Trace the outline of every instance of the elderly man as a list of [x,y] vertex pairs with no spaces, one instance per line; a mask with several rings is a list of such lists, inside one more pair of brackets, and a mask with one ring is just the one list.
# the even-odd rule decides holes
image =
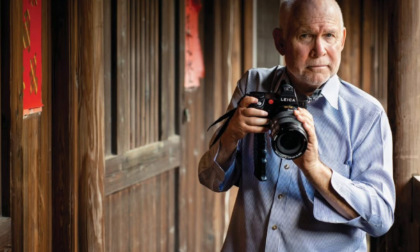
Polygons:
[[[392,138],[387,117],[380,103],[369,95],[339,78],[337,74],[346,37],[346,33],[340,8],[334,0],[290,0],[281,2],[280,15],[280,27],[272,31],[276,48],[285,57],[286,67],[277,66],[270,69],[251,69],[239,80],[228,110],[234,111],[216,141],[203,156],[199,165],[199,179],[202,184],[215,191],[225,191],[235,185],[239,188],[223,251],[366,251],[366,232],[373,236],[380,236],[387,232],[393,223],[395,203],[395,191],[392,174]],[[252,91],[279,93],[280,83],[291,83],[299,98],[307,101],[307,109],[301,108],[294,111],[294,115],[307,133],[307,147],[303,155],[293,160],[281,158],[274,152],[269,140],[267,111],[255,108],[258,98],[247,95]],[[256,133],[264,133],[268,140],[266,159],[267,181],[261,182],[254,175],[254,153],[255,137]]]

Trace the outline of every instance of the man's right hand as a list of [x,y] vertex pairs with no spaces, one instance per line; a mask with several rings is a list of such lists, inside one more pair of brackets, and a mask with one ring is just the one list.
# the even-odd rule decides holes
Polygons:
[[258,102],[257,98],[250,96],[245,96],[241,101],[237,108],[220,140],[221,142],[221,148],[218,155],[222,154],[221,157],[222,160],[230,155],[236,148],[237,142],[244,137],[249,133],[263,133],[268,131],[268,129],[265,125],[269,123],[268,117],[268,112],[260,109],[254,108],[249,107],[250,105]]

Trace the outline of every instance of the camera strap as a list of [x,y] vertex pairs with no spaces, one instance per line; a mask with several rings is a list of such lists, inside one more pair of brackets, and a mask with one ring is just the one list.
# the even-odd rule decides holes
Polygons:
[[[226,129],[229,123],[237,108],[233,108],[233,109],[229,111],[220,117],[208,127],[207,132],[212,127],[222,121],[226,119],[226,120],[220,128],[212,142],[210,146],[213,146],[220,138]],[[271,86],[271,90],[275,82],[278,77],[276,74],[278,71],[278,65],[273,72],[264,80],[264,83],[266,83]],[[237,104],[240,104],[241,100],[248,94],[247,89],[247,85],[245,88],[245,95],[241,97]],[[261,84],[264,85],[266,84]]]
[[[216,136],[212,142],[210,146],[213,146],[220,138],[226,129],[231,119],[235,112],[236,112],[237,108],[233,108],[233,109],[229,111],[220,117],[208,127],[207,131],[209,131],[211,127],[226,119],[226,120],[220,128]],[[240,102],[246,95],[245,95],[238,101],[238,105]]]

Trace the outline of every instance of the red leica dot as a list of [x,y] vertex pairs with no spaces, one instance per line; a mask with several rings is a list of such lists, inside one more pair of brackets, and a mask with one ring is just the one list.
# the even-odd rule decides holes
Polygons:
[[274,103],[274,100],[271,99],[267,102],[271,105]]

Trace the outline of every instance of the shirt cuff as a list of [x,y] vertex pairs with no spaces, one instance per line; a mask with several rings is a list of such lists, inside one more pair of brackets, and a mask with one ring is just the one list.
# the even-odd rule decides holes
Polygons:
[[[350,220],[346,219],[340,214],[317,192],[315,193],[314,204],[314,216],[317,220],[326,222],[352,225],[356,227],[362,227],[364,226],[362,222],[368,222],[375,226],[381,226],[382,224],[380,216],[376,214],[374,209],[363,209],[363,206],[370,206],[365,193],[358,193],[357,190],[364,190],[361,188],[357,188],[350,179],[346,178],[338,172],[333,170],[331,181],[332,187],[357,213],[371,213],[371,216],[360,216]],[[368,195],[371,197],[375,195]]]

